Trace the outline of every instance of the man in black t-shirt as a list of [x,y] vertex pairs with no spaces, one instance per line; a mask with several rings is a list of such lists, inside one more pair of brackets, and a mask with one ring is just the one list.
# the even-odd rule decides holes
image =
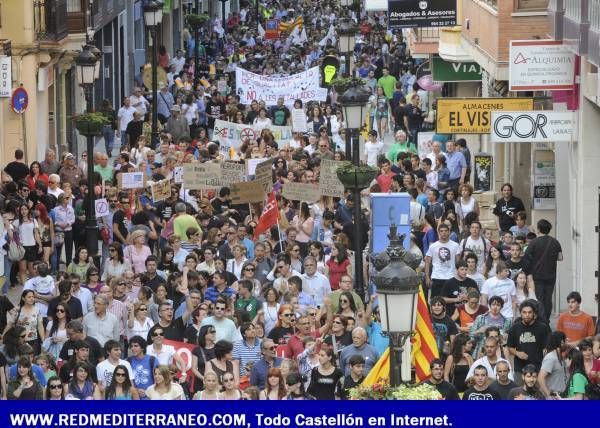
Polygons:
[[83,341],[89,345],[89,362],[94,366],[104,360],[104,356],[103,349],[98,340],[85,334],[82,322],[77,320],[73,320],[67,323],[66,329],[68,340],[64,343],[59,355],[59,357],[64,361],[69,360],[75,352],[75,343],[79,341]]
[[178,318],[173,319],[174,310],[171,302],[164,302],[159,305],[159,321],[150,329],[146,340],[150,343],[156,329],[160,329],[163,330],[165,339],[183,342],[186,325],[188,319],[191,313],[190,307],[191,303],[188,297],[186,301],[188,305],[183,316]]
[[501,400],[499,394],[488,386],[488,373],[485,366],[480,365],[475,368],[473,378],[475,382],[473,386],[465,391],[462,400],[468,401],[483,400]]
[[459,400],[460,398],[456,389],[454,385],[444,380],[443,376],[444,372],[444,363],[439,359],[433,359],[430,364],[431,374],[431,378],[423,382],[430,385],[435,386],[438,391],[442,396],[443,399],[448,400]]
[[129,196],[123,192],[119,194],[119,200],[120,206],[115,212],[113,216],[113,241],[119,242],[123,245],[127,244],[128,227],[131,221],[127,218],[126,211],[129,210],[130,205]]
[[29,169],[25,163],[23,162],[24,154],[23,150],[17,149],[15,152],[15,161],[8,163],[4,169],[5,172],[10,175],[13,181],[17,182],[26,178],[29,173]]
[[442,289],[442,296],[446,304],[446,314],[454,314],[457,305],[466,302],[468,292],[472,290],[478,290],[476,282],[467,276],[467,262],[464,260],[459,260],[456,264],[456,272],[454,277],[446,281]]
[[519,198],[513,196],[513,188],[511,184],[505,183],[502,187],[502,198],[497,201],[493,211],[493,214],[498,217],[497,222],[500,231],[509,231],[510,228],[516,224],[515,220],[516,212],[525,211],[523,203]]
[[271,108],[270,115],[271,113],[272,121],[273,125],[279,126],[283,126],[290,125],[291,111],[284,105],[284,101],[283,97],[279,97],[277,101],[277,105]]

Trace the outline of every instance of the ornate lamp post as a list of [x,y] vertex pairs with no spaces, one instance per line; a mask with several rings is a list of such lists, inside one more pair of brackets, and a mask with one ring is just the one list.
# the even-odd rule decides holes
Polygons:
[[151,125],[152,127],[152,145],[154,148],[159,140],[158,125],[157,100],[158,95],[157,92],[157,42],[156,38],[158,26],[162,22],[163,12],[163,2],[152,0],[145,3],[143,7],[144,18],[146,27],[149,29],[151,35],[152,53],[152,109]]
[[415,322],[417,307],[420,279],[417,273],[410,265],[414,265],[414,259],[403,247],[404,235],[397,236],[397,226],[393,224],[390,227],[389,244],[384,254],[390,259],[388,264],[373,276],[373,280],[377,287],[378,299],[382,330],[387,331],[390,338],[391,386],[399,386],[402,382],[402,376],[401,372],[403,347],[407,338],[411,336]]
[[[364,87],[354,86],[346,90],[338,99],[344,111],[344,116],[347,125],[346,134],[346,150],[347,158],[349,159],[350,147],[352,147],[353,161],[353,166],[360,167],[360,156],[359,133],[364,123],[364,120],[367,113],[367,104],[370,94]],[[361,229],[362,217],[360,192],[365,187],[359,185],[357,180],[354,185],[345,187],[353,189],[354,211],[353,248],[355,253],[355,290],[364,300],[363,267],[363,252],[364,244],[361,238]]]
[[340,51],[343,55],[344,53],[345,63],[344,77],[349,77],[351,72],[351,56],[353,51],[354,51],[356,34],[358,29],[351,18],[344,18],[340,20],[340,25],[338,30]]
[[[95,212],[94,173],[93,155],[94,151],[94,137],[97,133],[97,130],[89,129],[89,123],[87,131],[82,134],[86,136],[86,145],[88,156],[87,169],[88,191],[88,196],[86,210],[86,246],[91,257],[96,257],[98,250],[98,227]],[[75,59],[77,70],[78,82],[84,91],[87,113],[92,113],[93,109],[93,89],[94,83],[99,75],[99,50],[95,48],[95,52],[92,45],[86,45]]]
[[219,0],[221,3],[222,22],[222,26],[225,31],[226,25],[225,6],[225,3],[229,0]]

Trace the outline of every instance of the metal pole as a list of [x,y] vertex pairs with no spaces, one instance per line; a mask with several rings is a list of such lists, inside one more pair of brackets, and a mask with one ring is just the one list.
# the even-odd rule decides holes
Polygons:
[[[157,98],[158,97],[157,90],[157,45],[156,41],[157,27],[153,25],[150,30],[151,31],[152,45],[152,125],[151,123],[152,128],[151,132],[152,134],[151,138],[152,140],[151,145],[154,149],[157,145],[159,140],[158,127]],[[131,142],[134,144],[137,142]]]
[[[196,28],[194,36],[195,37],[194,70],[195,70],[194,77],[194,90],[196,90],[198,86],[199,80],[199,28]],[[196,13],[200,15],[200,0],[196,0]]]
[[352,146],[351,137],[351,133],[352,131],[346,127],[345,132],[345,160],[350,161],[351,161],[352,155],[352,149],[351,144]]
[[[364,302],[365,296],[363,278],[363,246],[361,228],[362,230],[361,195],[361,190],[356,185],[354,189],[354,207],[353,242],[355,262],[355,290]],[[360,166],[359,129],[353,129],[352,141],[353,157],[353,162],[355,166]]]
[[[91,135],[87,135],[86,138],[88,159],[87,164],[88,197],[87,201],[86,218],[86,245],[89,256],[93,258],[97,257],[98,251],[98,229],[97,220],[95,214],[95,198],[94,165],[93,161],[94,157],[94,137]],[[93,84],[85,84],[84,88],[86,103],[86,108],[88,112],[93,112]]]
[[260,23],[260,17],[259,4],[260,6],[259,0],[255,0],[256,14],[256,28],[258,32],[258,30]]
[[225,4],[227,0],[220,0],[222,4],[222,26],[225,31],[226,25],[225,6]]
[[345,55],[345,74],[344,72],[345,77],[349,77],[351,76],[350,67],[350,52],[346,52]]
[[402,359],[403,349],[401,341],[400,333],[392,332],[387,332],[390,339],[390,386],[399,386],[403,383],[402,376]]

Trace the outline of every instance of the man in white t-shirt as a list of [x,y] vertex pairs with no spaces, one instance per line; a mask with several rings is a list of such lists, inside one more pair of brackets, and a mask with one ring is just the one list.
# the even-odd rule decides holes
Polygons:
[[[125,97],[123,101],[122,107],[118,110],[119,128],[120,137],[123,138],[127,135],[126,133],[127,125],[133,120],[133,116],[137,109],[131,105],[131,101],[129,97]],[[122,141],[122,145],[126,143],[126,141]]]
[[474,253],[468,252],[464,257],[464,259],[467,263],[467,277],[470,278],[476,282],[479,290],[481,290],[484,283],[486,279],[482,273],[477,270],[478,258]]
[[502,307],[501,314],[508,319],[513,319],[517,306],[517,298],[516,289],[514,281],[509,278],[510,271],[504,262],[501,261],[497,263],[496,272],[496,276],[488,279],[484,282],[481,291],[481,304],[487,306],[488,299],[494,296],[500,296],[504,301],[504,306]]
[[463,258],[469,253],[474,253],[477,257],[477,272],[483,273],[485,264],[486,254],[489,249],[491,244],[482,236],[481,231],[482,227],[480,221],[473,221],[469,227],[470,234],[468,237],[462,240],[459,245],[459,255]]
[[176,54],[176,56],[171,59],[171,63],[175,68],[175,74],[179,74],[182,70],[184,65],[185,65],[185,59],[183,56],[183,52],[181,49],[177,49]]
[[141,88],[137,87],[133,90],[133,94],[129,97],[131,106],[135,108],[137,112],[141,115],[142,118],[147,114],[150,104],[143,94]]
[[104,346],[105,353],[107,354],[107,358],[101,362],[96,367],[96,371],[98,383],[103,391],[110,385],[113,379],[113,374],[115,369],[118,365],[122,365],[126,367],[128,371],[130,380],[133,382],[134,378],[132,369],[130,364],[128,361],[121,359],[121,351],[122,353],[121,345],[116,340],[108,340]]
[[368,139],[365,143],[365,154],[367,165],[373,167],[377,167],[377,160],[379,155],[383,153],[384,149],[383,142],[379,141],[377,131],[373,130],[368,133],[369,136]]
[[[456,242],[449,240],[450,230],[446,224],[439,224],[438,231],[439,240],[432,244],[427,251],[425,258],[425,278],[426,286],[431,290],[430,297],[441,295],[442,289],[445,281],[455,276],[456,263],[459,246]],[[431,274],[429,273],[431,267]]]

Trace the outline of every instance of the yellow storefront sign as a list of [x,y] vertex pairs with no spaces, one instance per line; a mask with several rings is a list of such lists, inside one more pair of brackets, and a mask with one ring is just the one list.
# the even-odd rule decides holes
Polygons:
[[491,111],[529,111],[533,110],[533,98],[441,98],[437,100],[437,111],[436,132],[443,134],[490,134],[491,118]]

